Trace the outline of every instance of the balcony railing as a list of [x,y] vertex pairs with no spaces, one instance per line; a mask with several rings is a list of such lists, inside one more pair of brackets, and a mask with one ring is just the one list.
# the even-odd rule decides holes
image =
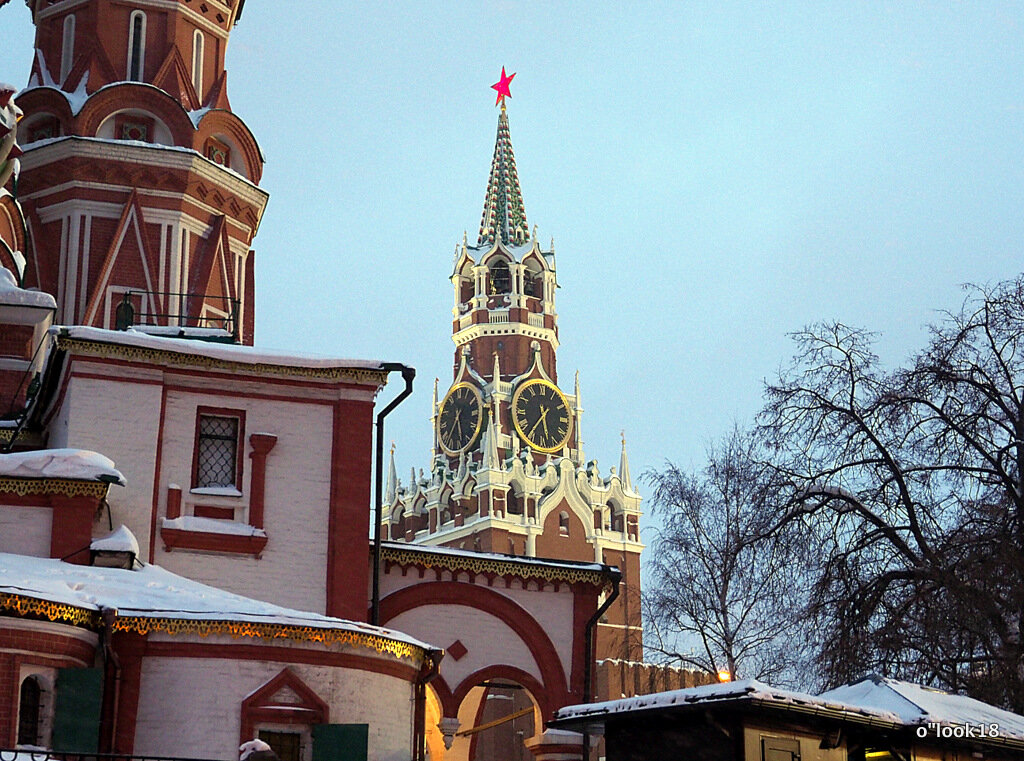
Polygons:
[[[200,293],[155,292],[128,290],[123,295],[122,301],[117,305],[115,319],[116,329],[124,330],[135,325],[147,325],[215,329],[224,330],[238,340],[240,331],[239,319],[240,301],[230,297]],[[222,314],[193,314],[201,311],[202,304]],[[164,311],[155,311],[158,303],[164,303]],[[149,304],[148,311],[142,308]]]

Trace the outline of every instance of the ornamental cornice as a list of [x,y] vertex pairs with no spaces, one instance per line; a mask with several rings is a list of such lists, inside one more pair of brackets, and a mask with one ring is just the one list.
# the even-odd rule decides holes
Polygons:
[[[426,659],[427,652],[421,647],[380,635],[342,629],[259,622],[245,622],[218,620],[197,620],[166,617],[154,618],[142,616],[116,616],[111,626],[111,631],[136,633],[142,635],[158,632],[174,635],[197,635],[203,637],[214,635],[229,635],[235,638],[243,637],[268,640],[284,639],[330,645],[344,645],[372,650],[379,654],[421,663]],[[76,606],[7,593],[0,593],[0,610],[19,616],[36,616],[55,622],[98,630],[103,625],[100,612]]]
[[559,345],[556,329],[537,327],[515,322],[496,322],[494,323],[481,323],[471,324],[459,330],[453,335],[452,339],[456,346],[461,346],[473,340],[486,336],[511,335],[520,335],[548,342],[553,348],[557,349]]
[[386,384],[388,372],[384,370],[344,367],[306,367],[258,362],[250,363],[227,360],[196,353],[181,352],[114,343],[109,343],[79,339],[64,335],[57,335],[57,348],[73,354],[106,358],[114,358],[168,365],[175,364],[257,375],[298,376],[326,380],[349,381],[365,385],[376,385],[378,390]]
[[578,567],[529,559],[522,560],[506,559],[495,555],[429,551],[412,547],[383,546],[381,550],[382,559],[400,566],[414,566],[430,569],[441,569],[454,572],[467,571],[477,574],[491,574],[499,576],[519,578],[524,580],[537,579],[549,582],[584,583],[604,588],[610,581],[605,569]]
[[78,480],[54,478],[26,478],[5,476],[0,478],[0,493],[12,493],[18,496],[25,496],[35,494],[56,494],[68,497],[75,497],[84,496],[102,500],[107,494],[109,487],[109,483],[87,480]]
[[348,630],[272,623],[168,618],[154,618],[139,616],[118,616],[112,626],[112,630],[146,635],[153,631],[174,635],[197,635],[203,637],[214,635],[229,635],[235,638],[244,637],[263,639],[285,639],[302,642],[312,642],[330,645],[345,645],[370,649],[380,654],[420,662],[426,658],[426,650],[417,646],[379,635]]
[[82,608],[69,604],[59,603],[18,595],[6,593],[0,593],[0,610],[13,612],[17,616],[40,616],[50,621],[64,623],[74,626],[94,628],[100,626],[101,618],[99,612]]

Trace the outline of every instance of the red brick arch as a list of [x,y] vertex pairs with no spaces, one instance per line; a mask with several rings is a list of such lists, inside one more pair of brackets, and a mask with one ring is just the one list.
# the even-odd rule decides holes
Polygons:
[[541,626],[526,609],[494,590],[461,582],[444,581],[415,584],[390,594],[381,601],[380,618],[382,625],[411,609],[436,605],[462,605],[495,616],[515,632],[527,647],[539,667],[543,683],[511,664],[494,664],[464,680],[451,692],[455,709],[472,686],[479,682],[469,682],[485,671],[484,679],[493,669],[494,675],[514,679],[532,692],[546,717],[556,708],[571,702],[565,671],[554,645]]

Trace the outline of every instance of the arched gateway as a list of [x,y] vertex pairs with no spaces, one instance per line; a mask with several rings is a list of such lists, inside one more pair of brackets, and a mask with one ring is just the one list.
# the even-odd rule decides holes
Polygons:
[[506,758],[513,747],[512,758],[529,758],[524,743],[542,732],[545,723],[559,706],[585,699],[587,625],[599,605],[599,598],[611,589],[618,577],[617,570],[598,564],[490,555],[388,543],[383,546],[380,620],[383,625],[405,631],[445,647],[446,655],[439,675],[430,682],[426,723],[427,743],[433,761],[488,760],[500,749]]

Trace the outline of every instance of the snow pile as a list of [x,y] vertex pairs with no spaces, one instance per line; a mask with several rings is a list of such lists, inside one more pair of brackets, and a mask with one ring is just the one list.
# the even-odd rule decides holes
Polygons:
[[248,525],[229,520],[188,516],[182,516],[174,519],[162,518],[162,528],[195,532],[234,535],[267,537],[264,530]]
[[240,745],[239,750],[240,756],[238,761],[244,761],[255,753],[265,753],[272,750],[268,744],[258,739],[254,739]]
[[182,577],[154,565],[144,565],[133,570],[68,564],[54,559],[0,553],[0,592],[69,605],[90,610],[115,609],[120,617],[169,618],[180,620],[223,621],[269,624],[348,631],[385,638],[428,650],[437,649],[398,631],[309,612],[291,609],[235,594]]
[[99,539],[96,539],[91,542],[90,549],[97,552],[128,552],[133,553],[136,558],[140,555],[138,542],[135,536],[127,527],[122,524],[113,532],[107,536]]
[[81,326],[51,328],[51,333],[79,340],[131,346],[185,355],[202,356],[225,361],[249,364],[261,364],[314,369],[355,369],[382,370],[382,361],[335,358],[255,349],[250,346],[181,340],[150,335],[140,330],[115,331]]
[[913,725],[935,724],[952,727],[997,725],[999,735],[1024,740],[1024,717],[968,697],[948,693],[908,682],[876,676],[870,676],[864,680],[823,693],[820,697],[824,699],[833,699],[896,714],[904,724]]
[[125,477],[115,468],[112,460],[93,451],[74,449],[47,449],[7,454],[0,454],[0,476],[31,478],[51,478],[96,481],[126,485]]
[[4,267],[0,266],[0,304],[7,305],[25,306],[50,309],[56,309],[56,303],[53,297],[49,294],[39,291],[23,289],[19,287],[13,273]]

